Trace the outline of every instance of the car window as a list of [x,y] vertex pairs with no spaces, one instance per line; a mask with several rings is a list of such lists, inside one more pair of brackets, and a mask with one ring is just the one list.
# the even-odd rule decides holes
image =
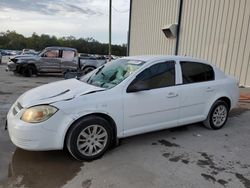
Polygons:
[[136,79],[138,81],[142,81],[147,85],[148,89],[153,89],[171,86],[175,85],[175,62],[173,61],[169,61],[167,62],[159,63],[152,66],[146,69],[137,76]]
[[59,50],[49,50],[45,52],[43,56],[45,57],[52,58],[58,58],[59,56]]
[[194,62],[180,62],[182,71],[183,84],[194,83],[208,81],[214,80],[214,71],[212,67],[212,66],[206,64]]
[[62,57],[63,59],[68,60],[73,60],[75,56],[75,52],[71,50],[63,50]]

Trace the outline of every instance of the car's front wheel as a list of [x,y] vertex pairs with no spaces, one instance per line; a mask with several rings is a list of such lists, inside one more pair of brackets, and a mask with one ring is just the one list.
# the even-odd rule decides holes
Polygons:
[[227,103],[225,101],[219,100],[215,102],[212,107],[207,118],[204,122],[204,125],[208,128],[216,130],[222,128],[225,124],[228,118],[229,111],[229,107]]
[[93,160],[98,158],[101,157],[111,144],[112,138],[112,130],[108,122],[104,119],[100,117],[96,116],[89,116],[75,123],[70,129],[67,135],[66,141],[66,145],[68,150],[72,155],[72,156],[78,160]]
[[36,70],[35,66],[31,65],[30,65],[26,66],[26,67],[22,69],[22,75],[26,77],[30,77],[34,74],[36,74]]

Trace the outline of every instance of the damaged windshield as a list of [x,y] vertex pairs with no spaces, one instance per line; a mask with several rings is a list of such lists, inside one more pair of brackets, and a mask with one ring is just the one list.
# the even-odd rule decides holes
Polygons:
[[146,62],[135,60],[123,59],[119,59],[108,63],[104,65],[98,69],[89,73],[81,78],[80,80],[86,83],[96,86],[109,89],[117,85],[133,73],[141,66]]

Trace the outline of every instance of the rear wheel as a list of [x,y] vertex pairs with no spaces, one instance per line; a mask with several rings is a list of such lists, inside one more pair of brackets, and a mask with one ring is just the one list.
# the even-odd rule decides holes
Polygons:
[[89,116],[79,121],[75,124],[72,127],[69,131],[66,140],[66,145],[68,150],[72,155],[72,156],[78,160],[93,160],[98,158],[102,156],[109,147],[111,145],[112,137],[112,130],[108,122],[104,119],[100,117],[96,116]]
[[229,109],[228,105],[225,101],[219,100],[215,102],[211,109],[207,118],[204,122],[204,125],[208,128],[216,130],[222,128],[225,124],[228,118]]
[[94,67],[85,67],[82,71],[84,75],[94,70],[96,68]]

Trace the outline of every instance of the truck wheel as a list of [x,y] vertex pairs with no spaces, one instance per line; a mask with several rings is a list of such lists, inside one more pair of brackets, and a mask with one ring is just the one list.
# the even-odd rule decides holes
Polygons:
[[72,127],[69,131],[66,138],[66,145],[68,150],[71,154],[72,156],[78,160],[86,160],[88,161],[96,159],[102,156],[109,147],[111,145],[112,139],[112,129],[108,122],[104,119],[100,117],[96,116],[90,116],[85,118],[84,118],[76,123],[77,124],[72,125]]
[[226,102],[222,100],[219,100],[215,102],[211,108],[211,109],[207,118],[203,123],[207,128],[217,130],[222,128],[225,124],[227,120],[229,112],[229,108],[227,103]]
[[26,77],[30,77],[37,72],[36,71],[36,70],[34,66],[32,65],[28,65],[27,67],[23,68],[22,73],[22,75]]
[[84,75],[87,74],[95,69],[95,67],[85,67],[82,71]]

